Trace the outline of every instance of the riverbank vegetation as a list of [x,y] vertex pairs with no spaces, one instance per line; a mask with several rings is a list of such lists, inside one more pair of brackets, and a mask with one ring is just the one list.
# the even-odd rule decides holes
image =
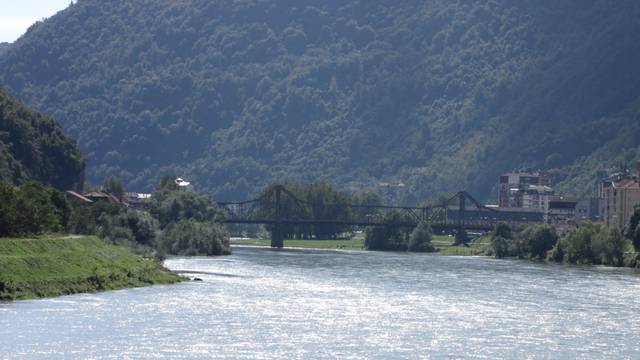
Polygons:
[[[73,233],[94,234],[113,243],[127,245],[145,254],[150,253],[162,258],[164,254],[181,255],[230,255],[229,236],[224,224],[224,213],[204,194],[179,189],[172,177],[164,177],[158,185],[146,209],[135,209],[109,204],[92,205],[84,208],[90,215],[87,219],[95,220],[86,227],[73,229]],[[119,183],[115,183],[111,179],[110,186],[116,189],[123,187]]]
[[53,237],[48,237],[15,239],[7,238],[0,238],[0,301],[47,297],[84,292],[92,292],[150,285],[174,283],[182,280],[179,276],[162,267],[158,261],[143,258],[136,255],[126,247],[109,244],[93,236]]
[[[497,224],[490,236],[490,246],[487,253],[498,258],[513,257],[524,259],[546,260],[559,263],[601,265],[638,267],[638,254],[633,251],[632,242],[625,238],[618,229],[610,229],[603,225],[589,222],[585,222],[561,238],[555,228],[549,225],[534,225],[515,230],[505,223]],[[635,234],[632,230],[631,234]]]
[[59,233],[95,235],[111,243],[129,246],[141,255],[161,257],[165,254],[186,255],[222,255],[231,253],[228,241],[229,237],[223,223],[224,215],[206,195],[178,189],[171,178],[165,178],[160,184],[149,205],[149,210],[136,209],[117,204],[102,202],[88,204],[71,201],[61,192],[51,187],[34,182],[18,186],[4,182],[0,183],[0,237],[28,237],[51,233]]
[[[378,226],[366,228],[364,245],[367,250],[388,251],[432,252],[438,251],[432,244],[433,232],[429,224],[425,222],[421,222],[413,229],[396,226]],[[384,220],[389,223],[400,222],[402,215],[397,212],[393,212]]]

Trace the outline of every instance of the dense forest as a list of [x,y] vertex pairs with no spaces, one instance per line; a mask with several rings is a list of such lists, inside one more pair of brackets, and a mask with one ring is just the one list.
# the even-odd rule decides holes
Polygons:
[[1,43],[0,44],[0,56],[2,56],[10,46],[12,44],[4,42],[3,42]]
[[19,184],[34,180],[48,184],[62,190],[78,189],[83,186],[85,161],[77,146],[76,142],[65,135],[60,125],[51,118],[35,112],[13,98],[0,88],[0,181],[7,181]]
[[303,181],[331,180],[344,189],[366,190],[383,181],[407,183],[406,190],[397,192],[399,202],[415,203],[437,192],[465,189],[481,198],[489,198],[498,174],[516,168],[549,168],[560,189],[582,195],[592,190],[596,171],[613,163],[640,159],[640,41],[640,1],[568,0],[401,1],[385,0],[162,0],[118,1],[80,0],[62,12],[33,26],[0,57],[0,83],[28,104],[57,118],[88,155],[88,177],[96,183],[110,175],[119,175],[130,189],[150,189],[163,174],[185,174],[200,188],[222,199],[239,199],[258,192],[266,184],[290,177]]

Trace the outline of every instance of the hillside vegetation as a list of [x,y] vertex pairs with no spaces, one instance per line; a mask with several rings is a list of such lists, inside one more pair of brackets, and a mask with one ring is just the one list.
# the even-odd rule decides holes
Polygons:
[[13,98],[0,88],[0,181],[7,181],[19,184],[34,180],[48,184],[62,190],[76,189],[82,187],[84,180],[84,159],[77,146],[76,142],[64,134],[62,128],[52,118],[35,112]]
[[129,188],[150,189],[164,173],[184,174],[220,199],[238,199],[254,194],[266,184],[287,178],[309,181],[328,179],[345,188],[369,188],[379,181],[402,181],[409,185],[399,200],[411,204],[439,192],[466,189],[478,196],[488,198],[499,173],[519,167],[548,168],[564,190],[584,195],[592,188],[594,172],[612,162],[640,158],[640,58],[640,2],[632,0],[518,0],[455,1],[331,0],[158,0],[118,1],[80,0],[67,9],[33,27],[0,57],[0,83],[36,109],[52,114],[77,140],[89,157],[88,176],[96,183],[110,175],[119,175]]
[[0,43],[0,56],[2,56],[10,46],[10,43],[9,43],[4,42]]

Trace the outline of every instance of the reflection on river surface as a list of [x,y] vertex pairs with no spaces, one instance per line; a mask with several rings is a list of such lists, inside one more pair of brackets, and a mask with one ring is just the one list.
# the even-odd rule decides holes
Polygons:
[[167,261],[167,266],[205,280],[173,285],[5,304],[0,305],[0,358],[67,358],[71,357],[118,358],[364,358],[537,358],[640,358],[640,276],[634,271],[595,267],[579,268],[472,257],[453,257],[380,253],[234,248],[234,255],[221,258],[174,258]]

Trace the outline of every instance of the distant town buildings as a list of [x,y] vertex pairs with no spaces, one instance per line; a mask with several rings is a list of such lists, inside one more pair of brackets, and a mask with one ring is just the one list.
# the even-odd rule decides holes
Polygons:
[[545,209],[548,204],[548,196],[553,193],[550,187],[549,174],[544,172],[521,171],[504,174],[500,176],[499,183],[499,208],[528,208]]
[[576,199],[569,197],[556,195],[553,189],[550,185],[550,178],[549,174],[543,171],[529,171],[517,171],[504,174],[500,176],[499,183],[499,207],[504,211],[517,211],[521,213],[538,213],[543,220],[551,223],[570,222],[575,220],[576,205],[579,203]]
[[551,195],[548,200],[548,207],[546,210],[546,218],[547,222],[556,224],[563,223],[576,222],[576,208],[579,200],[573,197]]
[[622,230],[629,225],[630,219],[637,207],[640,207],[640,162],[637,162],[635,173],[626,168],[611,174],[608,178],[601,181],[599,189],[599,196],[602,200],[603,208],[603,216],[605,223],[608,227],[616,227]]
[[576,206],[575,213],[575,220],[577,224],[587,221],[602,221],[602,212],[603,214],[602,206],[603,200],[599,197],[590,197],[579,201]]

